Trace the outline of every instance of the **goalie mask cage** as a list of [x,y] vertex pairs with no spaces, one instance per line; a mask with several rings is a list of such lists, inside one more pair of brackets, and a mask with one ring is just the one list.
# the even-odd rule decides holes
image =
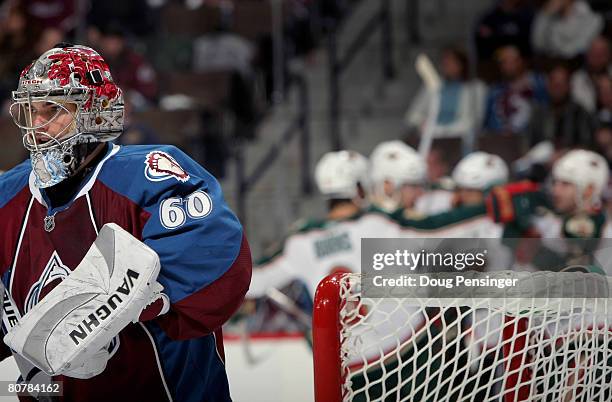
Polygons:
[[[328,276],[320,284],[316,292],[313,321],[313,350],[315,377],[315,397],[317,402],[362,401],[408,401],[447,402],[470,401],[478,402],[499,401],[612,402],[612,312],[609,298],[536,299],[532,298],[427,299],[411,298],[395,298],[373,299],[361,297],[360,274],[339,273]],[[574,273],[576,281],[593,274]],[[602,281],[611,285],[610,278],[606,277]]]

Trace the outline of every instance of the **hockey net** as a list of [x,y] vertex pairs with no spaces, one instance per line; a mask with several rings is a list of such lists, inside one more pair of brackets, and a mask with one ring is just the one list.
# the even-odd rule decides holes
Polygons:
[[492,298],[448,299],[396,298],[369,299],[361,296],[360,274],[334,274],[322,281],[317,291],[313,321],[315,392],[316,402],[355,401],[420,401],[443,402],[472,401],[553,401],[557,402],[582,401],[612,401],[612,311],[609,298]]

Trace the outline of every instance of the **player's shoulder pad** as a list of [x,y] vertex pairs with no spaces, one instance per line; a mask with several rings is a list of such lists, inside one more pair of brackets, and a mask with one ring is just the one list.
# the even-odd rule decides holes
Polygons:
[[11,199],[25,187],[29,185],[28,184],[31,168],[30,160],[28,159],[6,172],[0,175],[0,208],[4,207]]
[[195,187],[206,190],[217,191],[218,184],[215,178],[206,170],[177,147],[169,145],[135,145],[133,146],[121,146],[119,150],[106,161],[98,177],[107,186],[141,205],[145,205],[156,199],[162,194],[169,192],[180,194],[192,191]]

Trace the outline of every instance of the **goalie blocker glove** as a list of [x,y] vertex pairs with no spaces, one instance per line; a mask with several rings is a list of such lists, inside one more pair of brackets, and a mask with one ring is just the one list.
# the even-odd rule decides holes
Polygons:
[[153,318],[163,311],[163,300],[168,300],[160,291],[164,288],[156,282],[160,267],[159,257],[154,251],[117,225],[111,223],[103,226],[96,240],[75,270],[27,313],[20,321],[3,339],[7,345],[49,375],[63,374],[83,378],[90,378],[102,372],[106,366],[107,346],[116,335],[131,322],[143,317]]

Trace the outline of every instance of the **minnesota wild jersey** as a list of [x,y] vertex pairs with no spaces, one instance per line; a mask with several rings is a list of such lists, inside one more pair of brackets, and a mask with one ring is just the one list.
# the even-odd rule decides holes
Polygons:
[[503,225],[496,223],[487,215],[485,206],[484,205],[466,206],[461,206],[440,214],[419,218],[403,210],[399,210],[390,215],[401,227],[401,237],[449,238],[500,238],[503,231]]
[[251,285],[247,297],[255,298],[263,296],[269,288],[279,288],[294,280],[300,280],[307,286],[312,298],[319,282],[329,274],[337,272],[359,272],[360,268],[361,248],[361,238],[387,238],[400,237],[399,226],[385,215],[376,213],[361,213],[345,219],[332,221],[310,221],[302,224],[288,236],[280,247],[269,256],[259,261],[259,268],[254,270]]
[[554,253],[562,265],[580,265],[588,267],[592,271],[612,275],[612,264],[608,262],[612,260],[612,241],[604,240],[612,238],[612,227],[605,213],[599,212],[592,214],[580,214],[565,216],[559,215],[549,211],[535,216],[531,220],[534,233],[541,238],[543,245],[548,252],[548,259]]

